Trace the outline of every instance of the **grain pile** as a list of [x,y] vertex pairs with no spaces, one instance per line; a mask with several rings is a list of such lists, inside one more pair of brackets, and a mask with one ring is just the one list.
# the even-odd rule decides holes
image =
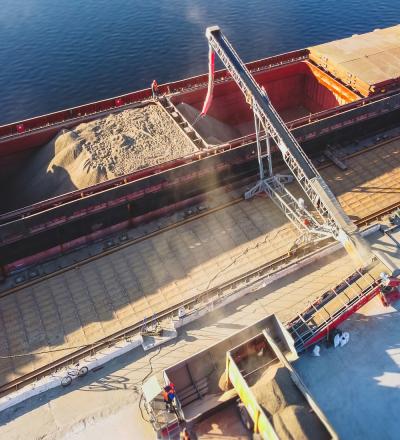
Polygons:
[[179,157],[195,152],[196,148],[191,144],[162,108],[157,105],[149,105],[145,107],[127,110],[87,123],[82,124],[71,130],[64,130],[54,139],[31,157],[26,167],[10,182],[13,194],[19,194],[18,200],[9,202],[13,209],[78,189],[82,189],[92,185]]
[[207,377],[208,394],[221,394],[224,392],[229,390],[229,385],[227,388],[226,367],[225,359],[222,356],[222,360],[216,360],[213,365],[211,373]]
[[329,437],[328,433],[316,415],[312,411],[304,397],[291,379],[289,371],[283,367],[280,362],[276,362],[267,369],[258,379],[251,388],[258,402],[270,420],[278,437],[282,440],[302,440],[311,439],[320,440]]

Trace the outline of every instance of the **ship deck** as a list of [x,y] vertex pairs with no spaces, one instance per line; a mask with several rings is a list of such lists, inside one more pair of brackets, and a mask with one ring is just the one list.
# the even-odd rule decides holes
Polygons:
[[368,216],[382,209],[386,206],[399,202],[400,198],[400,138],[387,142],[377,148],[373,148],[345,159],[348,169],[344,171],[340,172],[336,167],[331,165],[321,170],[321,174],[337,197],[342,206],[350,217],[355,220]]
[[400,73],[400,59],[399,55],[400,43],[400,24],[383,29],[377,29],[371,32],[359,35],[354,35],[348,38],[334,41],[315,46],[309,48],[310,52],[310,59],[347,85],[361,93],[364,97],[372,93],[385,92],[389,87],[397,86]]

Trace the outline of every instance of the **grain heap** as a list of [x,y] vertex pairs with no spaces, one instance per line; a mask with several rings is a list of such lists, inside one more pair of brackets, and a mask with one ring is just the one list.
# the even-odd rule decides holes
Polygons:
[[325,429],[313,411],[311,411],[304,397],[291,379],[289,371],[278,361],[264,371],[251,388],[258,402],[269,418],[273,426],[276,433],[281,440],[318,440],[326,438]]
[[13,209],[75,190],[84,188],[137,170],[155,165],[195,152],[196,148],[192,145],[159,105],[149,105],[145,107],[127,110],[80,125],[71,130],[64,130],[32,157],[22,172],[15,176],[11,184],[12,194],[19,194],[18,200],[10,201],[11,208]]

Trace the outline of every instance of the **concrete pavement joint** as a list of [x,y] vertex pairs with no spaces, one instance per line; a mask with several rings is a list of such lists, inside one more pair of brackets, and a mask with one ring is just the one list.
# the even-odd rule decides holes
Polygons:
[[[284,269],[268,275],[264,278],[256,281],[246,288],[239,290],[224,297],[217,301],[213,300],[200,309],[184,317],[174,321],[174,325],[175,329],[181,328],[213,311],[223,307],[241,298],[248,293],[254,292],[296,271],[301,268],[311,264],[319,259],[329,255],[342,247],[339,243],[335,243],[318,252],[311,255],[296,263],[293,263]],[[0,401],[0,412],[17,404],[27,399],[42,393],[60,385],[62,377],[68,372],[68,369],[53,374],[50,378],[44,378],[35,383],[15,392],[1,398]],[[88,366],[89,370],[103,365],[111,360],[140,346],[142,342],[141,338],[136,338],[129,342],[123,343],[110,348],[106,352],[102,351],[93,358],[88,361],[81,362],[82,366],[84,365]],[[363,232],[363,236],[377,231],[381,225],[375,225]],[[267,312],[266,307],[261,303],[264,311]]]

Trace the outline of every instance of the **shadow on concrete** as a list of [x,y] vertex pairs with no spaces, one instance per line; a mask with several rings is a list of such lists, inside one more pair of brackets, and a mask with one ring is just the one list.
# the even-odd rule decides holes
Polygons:
[[[258,301],[266,298],[280,288],[287,286],[320,269],[330,262],[335,261],[340,254],[335,253],[299,270],[293,274],[255,292],[251,293],[221,309],[213,311],[198,321],[192,323],[179,331],[178,338],[162,346],[162,351],[157,348],[146,353],[140,348],[134,350],[111,361],[98,370],[89,372],[87,376],[76,380],[67,388],[58,387],[26,401],[0,414],[0,423],[6,423],[50,402],[58,397],[77,390],[90,393],[95,393],[119,390],[123,393],[134,393],[139,395],[139,387],[145,379],[165,368],[189,356],[191,352],[183,351],[184,342],[194,343],[201,339],[201,347],[205,348],[241,329],[246,327],[257,319],[249,310],[249,321],[235,324],[221,321],[241,310],[250,304],[265,311],[265,317],[274,309],[273,301],[269,302],[270,312]],[[308,301],[303,298],[299,303],[300,308],[304,307]],[[283,313],[287,305],[284,301],[281,308]],[[196,329],[198,336],[192,333]]]
[[358,313],[342,324],[341,329],[350,333],[350,342],[342,348],[321,348],[321,358],[312,357],[309,353],[304,354],[294,365],[341,438],[364,439],[374,439],[378,438],[393,439],[398,438],[398,420],[397,415],[400,402],[400,340],[399,335],[400,315],[397,310],[400,304],[396,303],[396,311],[387,311],[380,303],[378,297],[363,308],[364,313]]

